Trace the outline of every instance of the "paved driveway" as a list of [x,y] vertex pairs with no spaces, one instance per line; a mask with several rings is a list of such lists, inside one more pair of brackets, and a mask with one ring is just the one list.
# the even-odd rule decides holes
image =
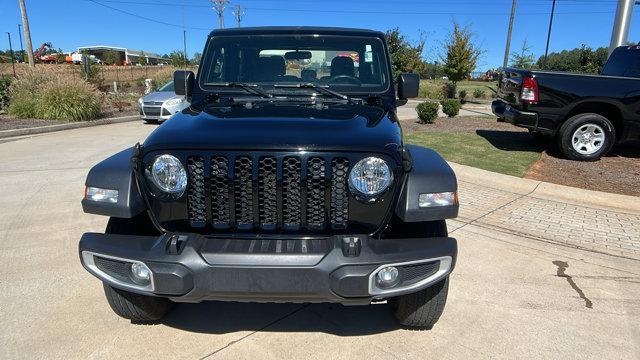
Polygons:
[[[0,142],[0,349],[0,358],[80,358],[289,359],[502,358],[595,358],[640,359],[640,261],[571,248],[551,239],[532,236],[536,229],[526,229],[523,222],[498,216],[515,205],[510,214],[549,203],[529,203],[529,198],[503,192],[498,202],[486,201],[494,190],[461,181],[463,212],[460,221],[451,221],[448,226],[459,242],[459,263],[451,278],[450,294],[444,315],[432,331],[409,331],[398,328],[384,305],[349,307],[334,305],[247,304],[214,302],[181,305],[160,325],[134,325],[113,315],[104,299],[100,283],[82,269],[77,256],[77,241],[84,231],[103,231],[106,218],[83,214],[79,205],[85,176],[90,166],[111,154],[142,139],[154,128],[137,123],[126,123],[40,135],[20,140]],[[570,213],[559,211],[554,217]],[[605,218],[610,212],[599,210]]]

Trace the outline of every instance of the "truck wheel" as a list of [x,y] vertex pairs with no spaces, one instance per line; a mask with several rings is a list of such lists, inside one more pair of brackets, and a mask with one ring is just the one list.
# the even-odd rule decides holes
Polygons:
[[147,322],[160,320],[175,304],[166,298],[147,296],[129,292],[115,288],[103,283],[105,294],[109,304],[114,312],[121,317],[134,321]]
[[429,287],[418,292],[400,296],[387,300],[393,310],[396,318],[400,324],[407,327],[429,329],[437,322],[444,310],[448,291],[448,275],[445,279]]
[[594,161],[599,159],[611,149],[615,140],[615,130],[612,124],[608,119],[601,115],[593,113],[582,113],[574,116],[567,120],[561,127],[557,139],[560,150],[566,157],[573,160],[588,161]]

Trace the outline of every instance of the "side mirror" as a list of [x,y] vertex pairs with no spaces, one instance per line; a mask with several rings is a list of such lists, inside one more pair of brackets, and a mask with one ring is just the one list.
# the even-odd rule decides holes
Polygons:
[[419,88],[419,83],[420,79],[418,74],[410,73],[403,73],[399,75],[397,82],[398,89],[397,91],[399,99],[405,99],[414,98],[418,96]]
[[174,72],[174,90],[175,94],[179,95],[183,95],[187,97],[191,96],[194,83],[195,76],[192,71],[184,70],[178,70]]

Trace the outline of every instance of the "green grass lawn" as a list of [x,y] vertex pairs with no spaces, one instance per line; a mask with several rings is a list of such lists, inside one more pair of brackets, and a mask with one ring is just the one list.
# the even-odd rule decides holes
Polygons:
[[[484,90],[484,99],[490,99],[496,89],[496,82],[474,81],[468,80],[458,82],[457,87],[457,91],[466,90],[468,97],[472,97],[474,89],[480,89]],[[442,98],[442,88],[449,81],[440,79],[435,79],[433,80],[421,80],[420,83],[419,96],[421,97],[433,99],[438,99]]]
[[405,142],[430,148],[441,154],[446,160],[491,171],[519,177],[523,177],[527,169],[541,157],[542,147],[531,146],[518,140],[501,137],[490,132],[484,137],[477,134],[442,132],[414,132],[405,134]]

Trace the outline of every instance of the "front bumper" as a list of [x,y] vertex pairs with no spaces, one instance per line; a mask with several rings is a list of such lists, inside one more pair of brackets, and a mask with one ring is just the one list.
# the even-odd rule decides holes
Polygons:
[[512,107],[511,105],[499,99],[492,102],[492,111],[494,115],[512,124],[517,126],[536,130],[538,127],[538,113],[521,111]]
[[[295,239],[287,237],[216,238],[193,234],[167,234],[157,237],[84,233],[79,245],[80,257],[84,268],[103,281],[115,287],[141,294],[168,297],[177,302],[199,302],[205,300],[268,302],[336,302],[346,304],[368,304],[372,301],[418,291],[438,282],[454,269],[457,251],[456,239],[451,238],[371,239],[364,235],[335,236],[319,239]],[[131,262],[142,262],[152,271],[151,282],[143,287],[125,278]],[[397,266],[400,274],[398,284],[390,288],[382,288],[377,285],[376,278],[377,271],[386,266]]]
[[163,103],[159,103],[150,104],[144,103],[139,105],[139,113],[142,119],[147,120],[165,120],[169,119],[172,115],[182,110],[188,106],[185,102],[175,105],[171,106],[167,106]]

